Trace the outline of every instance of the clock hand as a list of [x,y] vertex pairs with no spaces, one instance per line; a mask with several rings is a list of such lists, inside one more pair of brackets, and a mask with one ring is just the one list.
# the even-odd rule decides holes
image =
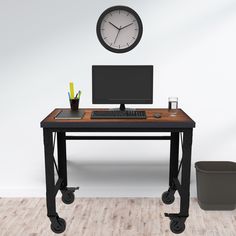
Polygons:
[[114,23],[108,22],[117,29],[120,30],[118,27],[113,24]]
[[121,28],[120,29],[120,30],[125,28],[133,24],[134,23],[131,23]]
[[121,29],[121,25],[119,29],[118,27],[118,32],[114,41],[114,45],[116,41],[118,36]]

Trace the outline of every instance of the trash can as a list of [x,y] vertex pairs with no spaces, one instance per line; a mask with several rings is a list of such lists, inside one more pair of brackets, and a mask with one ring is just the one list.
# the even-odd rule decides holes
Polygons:
[[200,161],[195,163],[196,172],[197,188],[197,195],[199,206],[204,210],[234,210],[236,207],[236,163],[227,161]]

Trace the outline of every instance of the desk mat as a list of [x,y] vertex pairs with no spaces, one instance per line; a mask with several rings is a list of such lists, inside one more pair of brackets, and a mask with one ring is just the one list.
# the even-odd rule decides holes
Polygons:
[[59,119],[70,120],[82,119],[84,115],[84,111],[82,110],[75,111],[67,110],[63,110],[59,112],[55,117],[55,119]]

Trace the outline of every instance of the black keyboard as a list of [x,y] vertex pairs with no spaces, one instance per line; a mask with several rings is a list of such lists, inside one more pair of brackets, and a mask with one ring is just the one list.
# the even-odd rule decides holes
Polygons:
[[146,119],[146,112],[144,111],[126,110],[128,111],[92,111],[91,118],[92,119]]

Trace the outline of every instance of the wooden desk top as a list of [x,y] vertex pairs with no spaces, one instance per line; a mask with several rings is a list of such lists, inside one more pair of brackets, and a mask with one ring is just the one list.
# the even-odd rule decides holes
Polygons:
[[[136,129],[143,128],[195,128],[195,123],[182,109],[178,109],[176,116],[170,116],[170,112],[166,109],[136,109],[139,110],[146,110],[147,119],[90,119],[92,110],[108,110],[106,109],[99,109],[95,108],[93,109],[89,109],[85,108],[83,109],[85,113],[83,118],[79,120],[59,120],[54,117],[62,110],[69,110],[62,108],[57,108],[46,117],[39,125],[43,128],[102,128],[138,128]],[[162,118],[155,118],[154,115],[156,113],[160,113]]]

